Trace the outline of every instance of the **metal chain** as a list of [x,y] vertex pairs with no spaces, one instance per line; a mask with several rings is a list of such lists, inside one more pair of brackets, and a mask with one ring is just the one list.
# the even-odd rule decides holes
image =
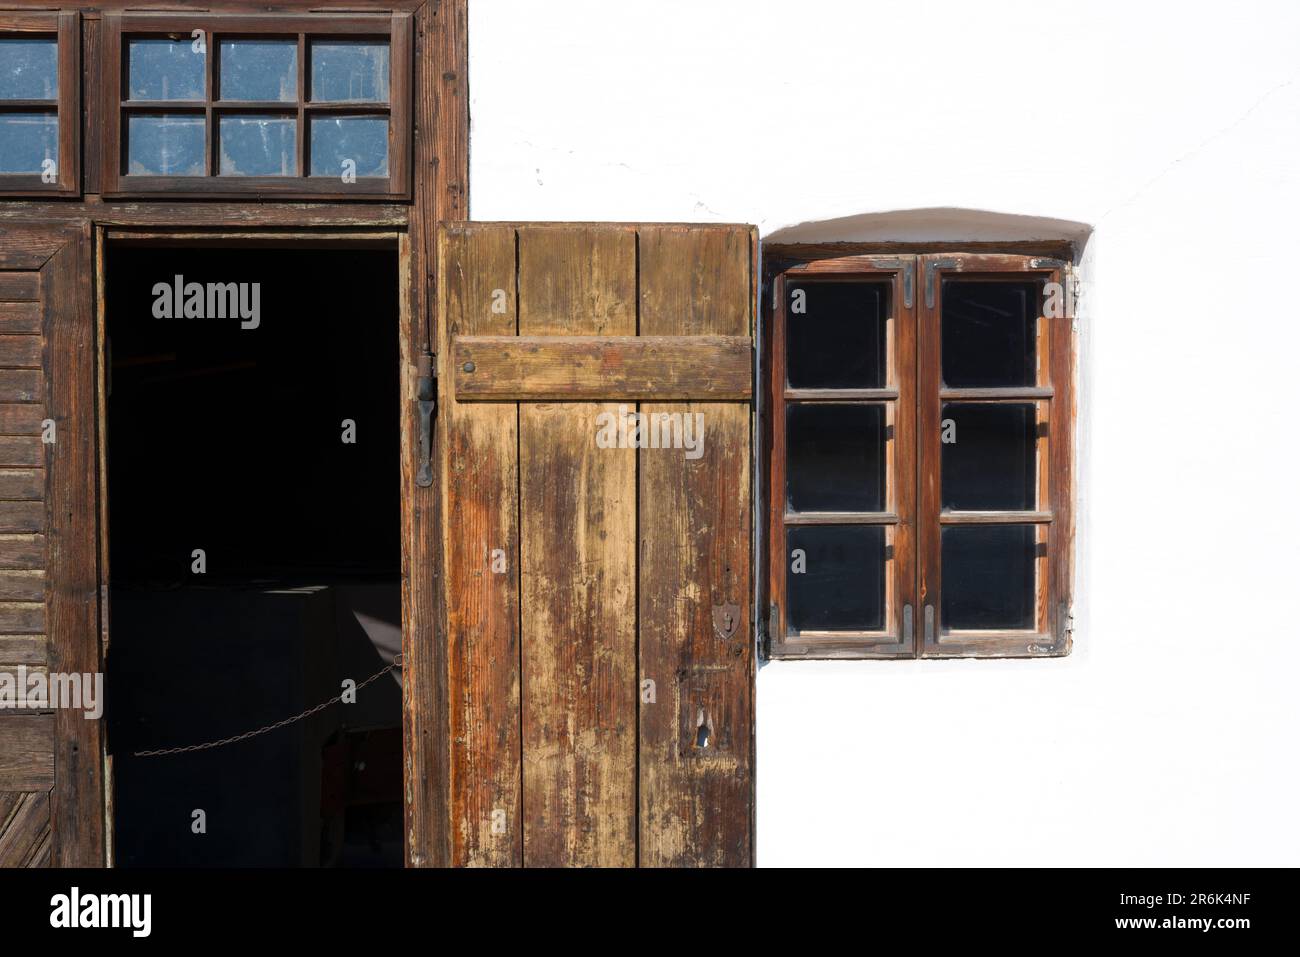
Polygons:
[[[150,757],[165,756],[206,750],[242,741],[265,734],[305,719],[341,701],[344,693],[340,694],[299,714],[260,728],[237,735],[196,745],[134,752],[133,757]],[[390,664],[358,684],[354,690],[358,691],[392,671],[402,667],[402,654],[399,653]]]

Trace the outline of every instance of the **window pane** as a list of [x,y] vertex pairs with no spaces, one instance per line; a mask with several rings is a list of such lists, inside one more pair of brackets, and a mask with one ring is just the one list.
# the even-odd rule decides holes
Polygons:
[[220,42],[219,78],[220,98],[225,100],[293,102],[297,100],[297,42],[242,39]]
[[219,123],[220,175],[268,176],[296,176],[296,119],[292,117],[242,115],[221,117]]
[[797,511],[882,511],[884,503],[884,410],[882,405],[805,403],[787,405],[787,499],[790,509]]
[[316,41],[311,44],[311,99],[320,102],[387,102],[389,98],[389,48],[387,42],[365,41],[332,41]]
[[1032,282],[981,282],[944,280],[942,291],[942,362],[944,383],[948,386],[963,388],[1024,386],[1036,383],[1036,321],[1039,314],[1039,284]]
[[57,98],[57,40],[53,38],[0,38],[0,100],[25,99],[38,99],[53,100]]
[[787,583],[788,596],[787,625],[791,631],[853,630],[873,631],[883,629],[885,573],[885,532],[882,526],[796,526],[788,528]]
[[310,123],[311,176],[343,176],[354,164],[356,176],[388,176],[388,119],[384,117],[356,116],[312,116]]
[[983,510],[1030,510],[1036,507],[1036,445],[1037,427],[1034,404],[1030,403],[945,403],[942,410],[941,445],[942,507],[946,509]]
[[879,282],[822,282],[787,285],[787,381],[791,388],[882,388],[886,382],[886,326],[889,286]]
[[205,125],[203,116],[194,115],[172,114],[168,115],[134,115],[129,117],[128,130],[128,174],[133,175],[204,176]]
[[144,39],[128,41],[129,78],[129,100],[203,100],[205,96],[205,54],[194,51],[191,40]]
[[56,112],[0,114],[0,173],[41,174],[49,170],[57,175],[58,150],[58,121]]
[[1029,629],[1035,626],[1035,527],[1030,525],[946,526],[941,531],[941,619],[946,629]]

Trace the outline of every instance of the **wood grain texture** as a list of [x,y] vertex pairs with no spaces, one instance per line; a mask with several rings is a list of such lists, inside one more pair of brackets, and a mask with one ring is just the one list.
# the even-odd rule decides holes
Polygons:
[[[451,743],[450,804],[452,817],[451,862],[457,865],[521,865],[524,837],[521,819],[519,631],[519,569],[517,412],[513,405],[460,404],[452,400],[444,406],[441,424],[446,436],[442,470],[446,492],[444,566],[446,570],[449,724]],[[439,284],[444,304],[442,313],[448,334],[505,334],[515,329],[515,232],[504,227],[492,229],[448,229],[443,235]],[[507,291],[509,308],[504,312],[492,311],[493,289]]]
[[[752,635],[750,623],[750,417],[747,403],[643,404],[641,412],[703,416],[703,456],[693,460],[677,449],[643,449],[640,453],[639,535],[640,603],[639,678],[655,682],[655,701],[640,703],[639,862],[644,866],[748,866],[752,859]],[[640,231],[640,314],[643,335],[748,336],[752,325],[751,231],[735,227],[700,228],[642,227]],[[713,608],[735,604],[740,617],[733,635],[725,640],[714,632]]]
[[[404,409],[402,439],[407,450],[418,440],[420,423],[416,387],[420,359],[440,349],[440,333],[434,326],[437,299],[438,223],[466,217],[468,173],[468,83],[467,0],[428,0],[414,14],[413,161],[413,202],[410,208],[409,314],[403,328]],[[404,614],[404,741],[406,793],[406,858],[409,866],[445,866],[450,862],[448,653],[444,579],[443,522],[445,504],[439,482],[423,489],[417,483],[413,450],[403,468]],[[433,434],[433,461],[441,464],[445,455],[445,428],[440,418]]]
[[21,665],[35,665],[44,666],[48,659],[48,641],[43,635],[0,635],[0,667]]
[[[95,351],[89,226],[69,234],[69,241],[43,268],[45,319],[45,375],[49,384],[49,414],[57,424],[58,441],[45,446],[49,512],[47,613],[51,671],[93,673],[103,671],[100,641],[97,562],[99,529],[95,495],[98,480],[95,446]],[[56,782],[51,796],[52,860],[55,865],[97,867],[105,865],[104,749],[100,720],[86,720],[79,709],[63,708],[56,711]]]
[[24,534],[0,534],[0,569],[29,569],[44,568],[46,561],[46,539],[44,535]]
[[24,791],[0,793],[0,868],[13,867],[50,867],[50,792],[46,791]]
[[54,717],[50,714],[25,714],[14,712],[0,713],[0,792],[48,790],[55,784],[55,736]]
[[11,272],[0,274],[0,301],[20,302],[25,301],[36,301],[40,299],[39,276],[33,272],[26,271],[22,272]]
[[500,401],[690,399],[714,400],[747,399],[752,393],[752,341],[748,336],[648,337],[622,336],[522,336],[514,337],[458,337],[452,341],[452,364],[457,398],[462,401],[480,399]]
[[41,312],[38,302],[0,302],[0,334],[32,333],[39,334],[41,327]]
[[[635,593],[635,450],[596,447],[597,415],[619,412],[614,403],[527,403],[520,406],[520,493],[522,536],[522,605],[525,864],[532,866],[631,866],[635,864]],[[519,229],[519,333],[523,336],[631,336],[636,334],[636,235],[627,229],[594,226],[557,229],[526,227]]]

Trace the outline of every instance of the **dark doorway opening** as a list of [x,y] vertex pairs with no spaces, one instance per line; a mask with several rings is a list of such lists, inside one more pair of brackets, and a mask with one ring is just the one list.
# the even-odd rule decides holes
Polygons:
[[110,242],[106,252],[107,422],[110,641],[106,680],[115,859],[120,866],[401,866],[403,853],[400,672],[394,671],[303,720],[245,740],[195,752],[143,758],[136,752],[193,745],[241,734],[292,717],[347,691],[391,662],[401,646],[398,255],[394,244],[194,246],[133,241]]

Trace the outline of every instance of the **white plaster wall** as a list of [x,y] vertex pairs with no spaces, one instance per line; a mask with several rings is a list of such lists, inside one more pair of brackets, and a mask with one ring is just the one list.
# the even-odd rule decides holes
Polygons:
[[[758,854],[760,864],[958,865],[963,864],[1275,865],[1300,863],[1297,750],[1300,633],[1294,628],[1297,474],[1294,432],[1300,335],[1295,264],[1300,260],[1300,6],[1291,3],[863,2],[470,0],[471,212],[475,219],[735,221],[757,223],[766,237],[838,238],[908,232],[899,238],[1067,235],[1093,227],[1085,265],[1093,294],[1086,334],[1082,535],[1075,654],[1061,661],[769,663],[758,676]],[[1013,215],[1002,219],[943,212],[952,208]],[[928,215],[872,218],[867,214],[932,209]]]

